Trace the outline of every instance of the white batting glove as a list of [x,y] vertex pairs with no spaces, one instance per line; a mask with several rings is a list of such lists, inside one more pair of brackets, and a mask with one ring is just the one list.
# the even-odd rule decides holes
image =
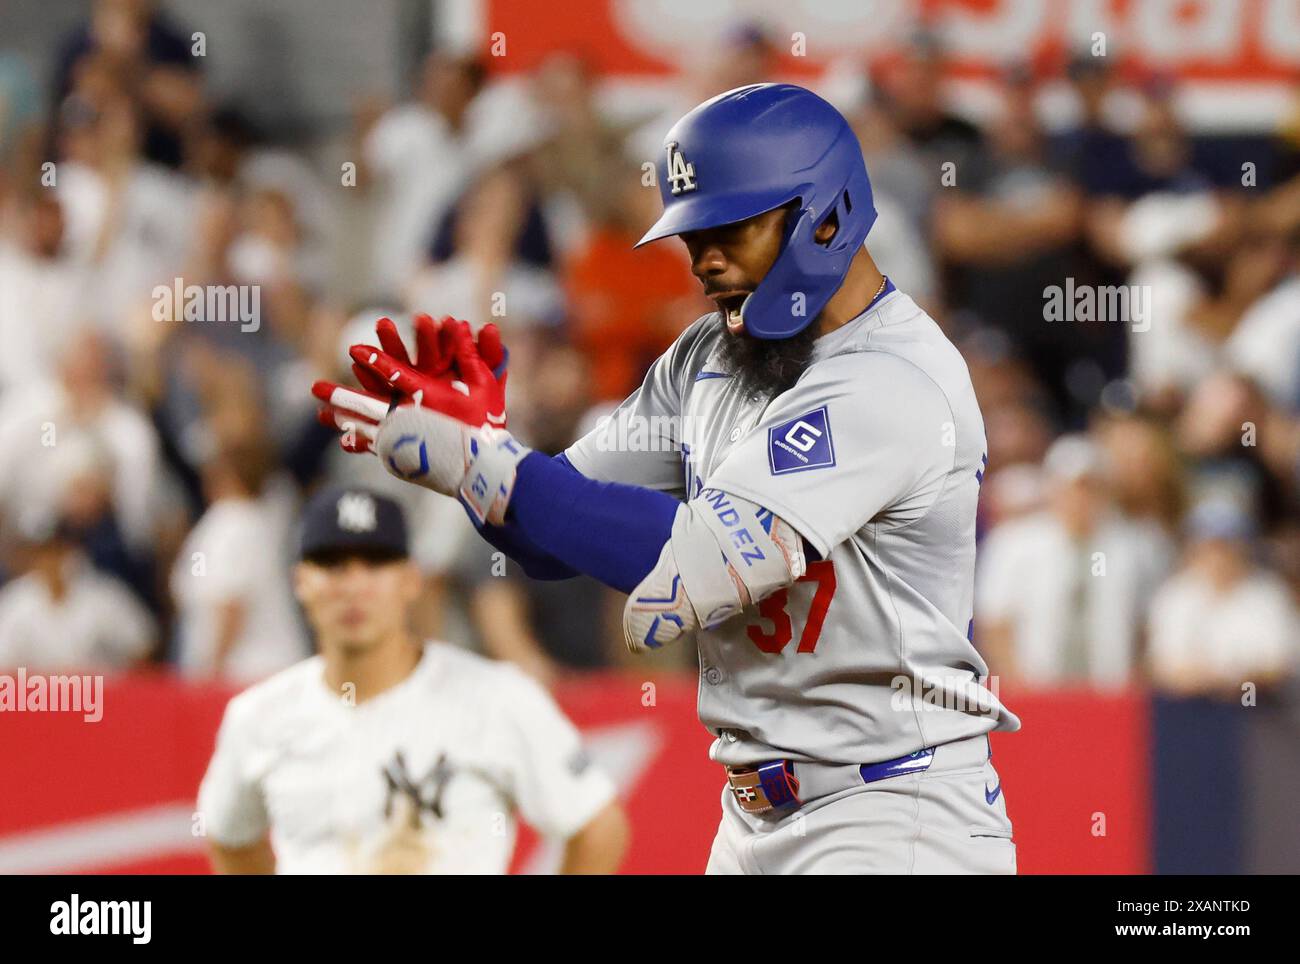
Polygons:
[[503,524],[515,482],[517,465],[532,450],[519,443],[504,429],[474,428],[439,412],[416,405],[404,405],[389,413],[379,425],[373,445],[382,463],[391,474],[444,495],[461,499],[481,526],[486,522],[496,525]]

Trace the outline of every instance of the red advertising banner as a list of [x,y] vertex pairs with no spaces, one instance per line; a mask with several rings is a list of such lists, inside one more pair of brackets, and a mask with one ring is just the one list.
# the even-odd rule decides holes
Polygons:
[[762,23],[780,55],[782,72],[796,75],[817,72],[841,58],[873,58],[892,51],[922,27],[940,38],[957,75],[989,74],[1015,61],[1060,62],[1069,53],[1103,44],[1105,55],[1189,79],[1248,83],[1295,80],[1300,66],[1300,5],[1292,0],[782,0],[775,2],[684,3],[679,0],[570,0],[559,16],[553,6],[526,0],[479,0],[455,5],[461,10],[452,29],[464,41],[495,45],[492,67],[507,72],[532,69],[551,50],[582,54],[600,74],[651,75],[694,70],[716,54],[717,40],[741,23]]
[[[189,685],[164,675],[108,678],[99,722],[85,722],[80,713],[0,711],[0,872],[202,873],[208,869],[202,838],[193,834],[195,798],[230,690]],[[1002,695],[1025,722],[1021,733],[993,737],[994,756],[1015,828],[1021,872],[1141,873],[1148,870],[1148,723],[1145,697],[1135,694],[1107,696],[1068,692]],[[695,718],[695,681],[689,678],[662,677],[648,696],[644,676],[606,675],[569,680],[556,692],[561,705],[583,731],[594,759],[614,777],[632,821],[633,839],[624,870],[631,873],[700,873],[704,868],[719,816],[720,770],[706,758],[710,738]],[[522,834],[513,866],[517,872],[542,872],[554,866],[555,854],[530,833]]]

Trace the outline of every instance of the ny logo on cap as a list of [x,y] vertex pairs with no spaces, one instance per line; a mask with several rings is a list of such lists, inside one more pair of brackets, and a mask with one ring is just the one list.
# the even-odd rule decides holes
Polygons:
[[678,148],[678,141],[668,141],[666,147],[668,156],[667,163],[668,177],[672,184],[671,193],[676,195],[696,189],[695,172],[693,164],[688,163]]
[[353,532],[368,532],[376,529],[377,519],[377,508],[374,499],[366,493],[348,493],[341,496],[337,503],[337,524],[340,529]]

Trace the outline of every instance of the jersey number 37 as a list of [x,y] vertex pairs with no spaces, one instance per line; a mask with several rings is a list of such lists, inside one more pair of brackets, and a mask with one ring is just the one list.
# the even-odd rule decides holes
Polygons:
[[[817,586],[800,639],[797,652],[804,653],[814,652],[821,633],[826,614],[836,589],[836,578],[831,560],[809,562],[806,572],[797,582],[816,582]],[[745,627],[749,638],[761,651],[771,654],[781,653],[793,637],[793,627],[788,608],[788,588],[783,588],[760,601],[758,610],[761,617],[773,625],[769,632],[756,622]]]

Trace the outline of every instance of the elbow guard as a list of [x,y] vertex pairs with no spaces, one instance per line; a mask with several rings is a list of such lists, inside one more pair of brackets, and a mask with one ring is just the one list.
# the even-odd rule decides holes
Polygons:
[[655,567],[632,592],[625,607],[623,625],[626,646],[635,653],[658,648],[700,628],[711,629],[804,574],[806,563],[799,534],[788,524],[757,504],[715,489],[706,489],[699,497],[680,507],[674,519],[671,538],[665,543]]

